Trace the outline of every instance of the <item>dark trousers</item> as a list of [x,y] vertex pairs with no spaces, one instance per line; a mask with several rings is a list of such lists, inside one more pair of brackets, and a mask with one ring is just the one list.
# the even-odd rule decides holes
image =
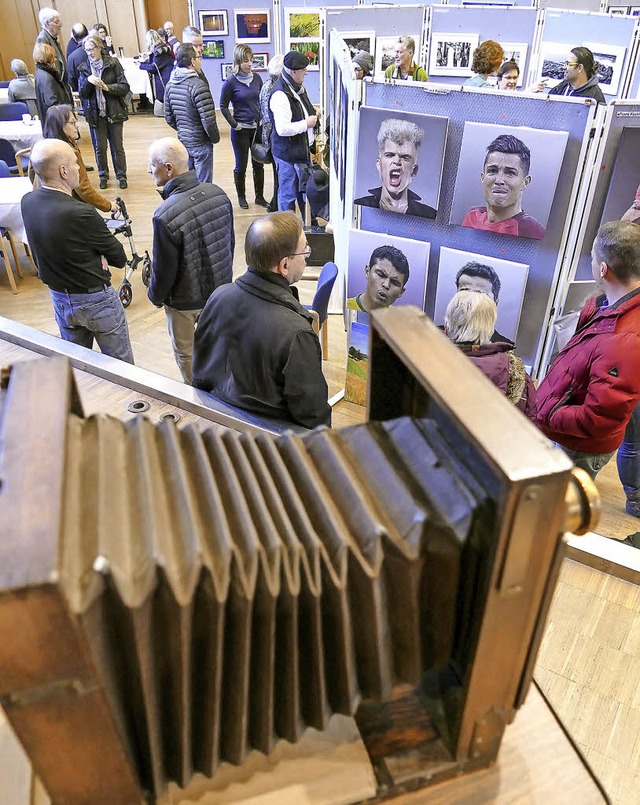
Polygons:
[[[244,178],[246,174],[250,151],[250,148],[256,132],[255,128],[243,128],[238,131],[231,129],[230,136],[235,158],[235,164],[234,173]],[[252,159],[252,166],[254,177],[263,177],[264,173],[264,166]],[[258,189],[256,186],[256,195],[262,195],[262,186],[258,194]]]
[[98,170],[100,177],[108,178],[109,172],[107,157],[107,142],[109,145],[114,171],[118,179],[125,179],[127,171],[126,157],[123,142],[123,122],[111,123],[104,117],[98,117],[96,125],[92,127],[94,146]]

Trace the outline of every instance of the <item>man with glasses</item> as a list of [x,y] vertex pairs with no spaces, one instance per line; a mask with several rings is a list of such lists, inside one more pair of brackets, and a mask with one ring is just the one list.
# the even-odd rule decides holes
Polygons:
[[56,67],[62,83],[65,87],[68,93],[69,101],[72,102],[72,95],[68,83],[67,67],[66,58],[58,38],[62,28],[62,22],[58,11],[49,7],[41,8],[38,14],[38,18],[42,28],[36,39],[36,43],[46,44],[51,46],[54,50]]
[[[604,96],[599,86],[599,79],[597,71],[598,66],[594,59],[593,53],[587,48],[579,46],[571,50],[564,64],[564,79],[557,85],[548,91],[550,95],[563,95],[581,98],[588,97],[594,98],[598,104],[606,104]],[[544,89],[542,83],[537,86],[537,91]]]
[[195,170],[198,182],[213,182],[213,145],[219,142],[220,136],[216,118],[215,105],[208,84],[200,76],[202,56],[192,44],[183,44],[178,47],[176,54],[176,66],[165,92],[164,113],[166,122],[177,131],[179,139],[187,149],[189,156],[189,169]]
[[248,270],[233,283],[216,289],[210,297],[199,320],[195,338],[193,361],[193,385],[211,393],[225,402],[260,415],[298,424],[308,428],[330,423],[331,415],[327,385],[323,375],[320,343],[312,327],[313,317],[299,302],[296,288],[291,287],[302,277],[310,251],[300,219],[293,212],[279,212],[257,218],[248,228],[245,240],[245,252]]

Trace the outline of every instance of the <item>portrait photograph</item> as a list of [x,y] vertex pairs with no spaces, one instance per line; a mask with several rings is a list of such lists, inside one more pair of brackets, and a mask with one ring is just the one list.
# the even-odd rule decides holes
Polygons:
[[568,139],[568,132],[467,122],[464,128],[450,219],[449,223],[492,233],[542,240],[545,234]]
[[547,88],[553,88],[563,80],[565,75],[565,63],[573,45],[553,42],[543,42],[540,50],[538,79],[545,81]]
[[471,68],[473,52],[479,43],[479,34],[438,33],[432,34],[429,50],[429,74],[433,76],[441,75],[454,76],[472,76]]
[[528,45],[525,43],[500,42],[504,52],[503,62],[511,61],[515,61],[520,70],[516,86],[519,87],[523,85],[525,74]]
[[265,53],[253,53],[252,70],[256,72],[262,72],[267,70],[269,58],[269,54]]
[[448,117],[428,115],[367,107],[362,107],[360,114],[358,144],[356,157],[355,204],[418,217],[434,219],[438,209],[443,162],[448,129]]
[[476,253],[441,247],[439,258],[434,315],[434,323],[439,326],[443,326],[446,309],[451,299],[458,290],[467,290],[483,292],[493,298],[497,305],[496,336],[493,340],[507,340],[516,343],[522,306],[529,268],[526,264],[490,257]]
[[393,305],[410,304],[424,309],[427,275],[430,247],[430,243],[379,233],[350,229],[349,236],[347,282],[347,308],[354,320],[367,324],[371,310]]
[[597,72],[599,80],[599,86],[603,93],[611,95],[617,94],[626,52],[626,48],[622,46],[604,45],[597,43],[585,43],[585,47],[589,48],[592,52],[597,65]]
[[297,51],[305,54],[309,60],[308,71],[319,71],[320,46],[320,42],[307,40],[303,41],[292,41],[289,42],[289,51]]
[[630,127],[624,127],[620,140],[613,168],[601,219],[600,225],[610,221],[619,220],[625,216],[625,220],[635,220],[634,211],[637,212],[637,218],[640,223],[640,209],[634,210],[636,205],[640,208],[640,128]]
[[291,39],[320,39],[320,10],[302,9],[285,9],[285,38],[287,41]]
[[203,58],[224,59],[225,55],[224,44],[224,40],[210,39],[203,39]]
[[235,11],[235,35],[237,43],[269,43],[271,40],[270,23],[270,9],[243,9],[241,12]]
[[[399,42],[399,38],[396,34],[395,36],[375,36],[375,43],[374,64],[374,77],[379,80],[383,80],[386,69],[394,63],[395,55]],[[421,39],[420,34],[408,34],[413,38],[416,44],[416,53],[420,53],[420,43]]]
[[227,79],[231,75],[233,74],[233,63],[221,63],[221,76],[223,81]]
[[228,26],[228,19],[227,10],[222,9],[213,11],[199,11],[199,27],[203,37],[219,35],[228,35],[229,31]]
[[352,321],[349,328],[349,335],[347,349],[347,366],[345,386],[345,400],[354,404],[365,406],[367,402],[369,328],[367,324],[362,324],[356,321]]
[[340,33],[340,34],[350,53],[352,59],[358,51],[364,50],[374,57],[375,53],[375,43],[376,39],[374,31],[369,31]]

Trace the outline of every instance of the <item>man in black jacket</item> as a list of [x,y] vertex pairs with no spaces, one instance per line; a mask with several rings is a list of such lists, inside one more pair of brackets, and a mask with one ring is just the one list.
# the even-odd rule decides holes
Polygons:
[[195,173],[188,170],[188,154],[185,147],[173,136],[154,141],[149,150],[149,170],[164,200],[153,215],[153,269],[148,291],[149,300],[157,306],[164,306],[169,334],[175,358],[185,383],[191,384],[194,331],[203,308],[213,290],[223,284],[231,282],[235,241],[232,206],[228,196],[217,186],[210,183],[198,183]]
[[191,44],[183,44],[178,47],[176,54],[176,67],[165,90],[164,113],[166,122],[177,131],[179,139],[187,149],[189,156],[189,168],[195,170],[198,182],[213,182],[213,145],[219,142],[220,136],[216,120],[215,105],[208,85],[200,76],[202,57]]
[[72,94],[68,82],[66,57],[59,40],[59,35],[62,28],[62,24],[59,12],[51,7],[45,7],[40,9],[38,16],[42,29],[39,33],[36,39],[36,43],[48,44],[53,48],[55,56],[56,67],[61,81],[68,95],[68,100],[72,105]]
[[310,251],[300,219],[291,212],[279,212],[259,217],[253,221],[246,233],[245,248],[248,271],[231,284],[223,285],[211,295],[200,318],[196,332],[193,361],[193,386],[210,392],[223,401],[261,415],[296,423],[308,428],[330,423],[331,415],[327,385],[323,375],[320,345],[312,326],[312,315],[298,302],[297,291],[292,286],[303,274]]
[[103,354],[133,363],[133,357],[124,310],[110,280],[109,264],[121,268],[126,265],[126,255],[120,242],[111,234],[95,208],[72,197],[72,192],[79,184],[79,169],[73,149],[66,143],[56,139],[42,139],[32,147],[31,164],[42,186],[24,196],[21,203],[22,214],[29,242],[40,278],[50,289],[56,321],[62,338],[91,349],[95,338]]

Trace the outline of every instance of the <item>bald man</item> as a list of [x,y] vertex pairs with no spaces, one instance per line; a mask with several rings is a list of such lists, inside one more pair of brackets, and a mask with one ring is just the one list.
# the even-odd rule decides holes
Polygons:
[[95,338],[102,353],[129,363],[134,363],[124,310],[111,283],[110,264],[122,269],[126,263],[126,256],[122,245],[109,231],[95,208],[74,198],[72,194],[79,182],[79,169],[74,151],[68,143],[55,139],[42,139],[32,147],[31,164],[42,186],[23,197],[21,204],[23,220],[40,279],[49,287],[56,319],[62,338],[90,349]]
[[235,241],[232,205],[226,194],[215,184],[198,182],[195,172],[188,169],[188,153],[184,145],[173,136],[154,141],[149,150],[149,171],[164,200],[153,215],[153,269],[148,291],[149,300],[158,307],[164,306],[169,334],[175,358],[185,383],[191,384],[194,331],[203,308],[214,289],[231,281]]

